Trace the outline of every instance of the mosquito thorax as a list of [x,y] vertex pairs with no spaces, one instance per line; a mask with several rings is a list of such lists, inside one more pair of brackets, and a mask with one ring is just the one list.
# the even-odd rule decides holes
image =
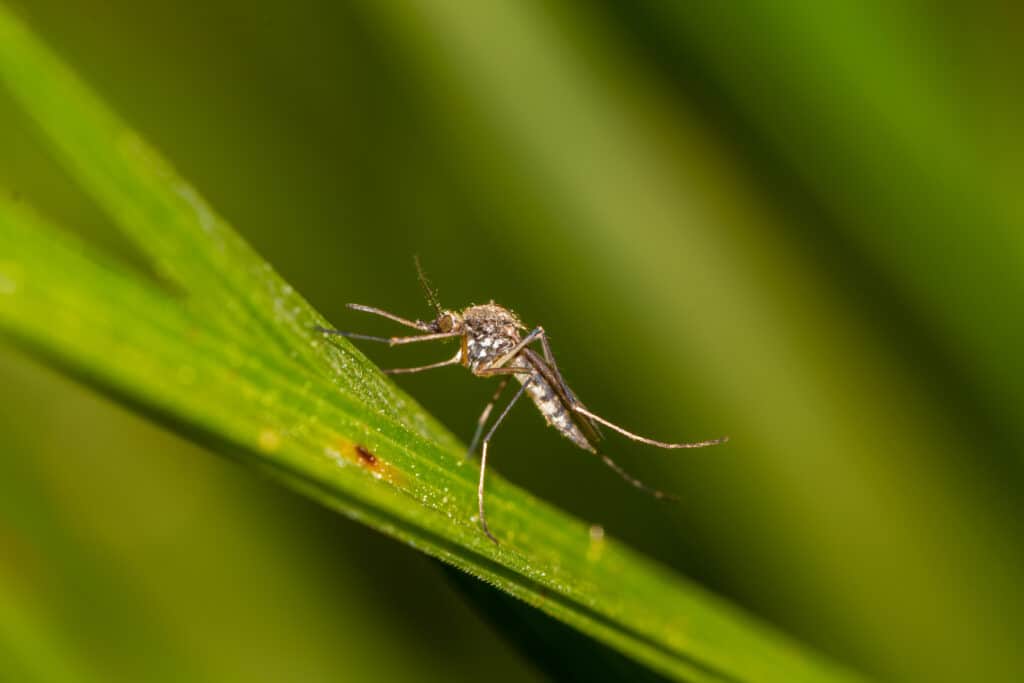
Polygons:
[[491,303],[490,304],[471,306],[462,312],[466,335],[466,349],[469,362],[474,368],[487,365],[496,358],[514,347],[520,339],[519,331],[525,328],[514,313],[501,306]]
[[516,315],[509,310],[497,304],[491,303],[467,307],[462,313],[462,318],[469,334],[479,337],[490,336],[501,336],[512,337],[518,340],[520,330],[526,329]]

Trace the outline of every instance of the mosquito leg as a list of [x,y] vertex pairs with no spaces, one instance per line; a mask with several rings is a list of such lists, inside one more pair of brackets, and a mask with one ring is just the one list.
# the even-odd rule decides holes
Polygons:
[[325,334],[336,335],[354,339],[374,341],[388,344],[392,346],[402,344],[451,338],[462,335],[462,332],[453,331],[401,337],[382,337],[332,329],[317,326],[314,329]]
[[423,366],[404,368],[397,368],[382,370],[386,374],[409,374],[457,364],[461,361],[461,351],[452,358],[444,361]]
[[508,383],[508,376],[505,376],[500,382],[489,402],[480,416],[472,439],[466,453],[466,458],[469,459],[474,451],[481,436],[487,420],[496,402]]
[[499,375],[532,374],[534,373],[534,369],[523,367],[507,367],[490,367],[482,368],[476,371],[475,374],[480,377],[487,377]]
[[628,473],[608,456],[603,454],[598,454],[604,463],[612,469],[622,478],[631,485],[652,496],[657,499],[678,501],[677,497],[646,485],[641,481]]
[[591,412],[578,403],[571,406],[572,410],[616,431],[633,440],[658,447],[668,449],[699,448],[721,444],[729,440],[729,436],[709,440],[686,443],[674,443],[662,442],[635,434]]
[[569,408],[575,412],[585,416],[598,423],[608,427],[633,440],[655,446],[668,449],[699,448],[721,444],[729,440],[728,436],[704,441],[685,443],[671,443],[659,441],[635,434],[601,417],[590,411],[582,405],[565,382],[559,370],[548,340],[541,327],[537,329],[541,332],[538,337],[542,344],[545,360],[570,402]]
[[383,317],[408,327],[425,331],[433,331],[434,329],[430,324],[422,321],[412,321],[401,317],[381,309],[360,304],[350,303],[346,306],[351,309],[376,315]]
[[542,344],[545,360],[555,377],[559,385],[569,399],[569,408],[575,412],[585,416],[595,422],[608,427],[633,440],[658,447],[669,449],[699,448],[721,444],[729,440],[728,436],[715,439],[686,443],[668,443],[641,436],[631,432],[595,414],[584,407],[566,383],[559,370],[546,335],[542,334],[538,337]]
[[[569,403],[569,408],[640,441],[669,448],[698,447],[724,442],[727,438],[695,444],[669,444],[647,439],[626,431],[591,413],[583,407],[565,381],[559,369],[543,326],[538,326],[500,359],[498,363],[504,362],[513,357],[529,344],[539,340],[541,343],[545,361],[553,376]],[[630,484],[660,499],[675,499],[671,495],[648,486],[625,471],[607,455],[599,454],[604,462]]]
[[479,519],[482,530],[496,545],[498,541],[489,530],[486,521],[484,507],[484,488],[487,456],[489,443],[496,430],[513,406],[523,394],[529,384],[533,381],[532,377],[526,380],[501,413],[483,439],[481,456],[480,475],[478,489],[478,501]]

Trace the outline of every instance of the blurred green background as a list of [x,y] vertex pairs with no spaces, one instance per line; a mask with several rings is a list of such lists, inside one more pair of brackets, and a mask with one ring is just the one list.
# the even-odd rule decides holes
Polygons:
[[[1024,319],[1023,91],[1020,86],[1024,14],[1014,3],[717,3],[417,0],[148,2],[31,0],[13,3],[68,62],[175,164],[298,290],[340,327],[385,334],[391,327],[343,308],[351,300],[426,317],[410,257],[418,252],[448,307],[495,299],[548,330],[566,377],[590,407],[643,433],[680,441],[732,435],[721,450],[666,454],[617,438],[609,449],[625,466],[683,498],[671,508],[644,498],[555,434],[528,408],[517,409],[494,442],[493,463],[504,475],[673,567],[834,658],[879,679],[913,681],[1024,680],[1024,495]],[[0,365],[0,680],[530,680],[543,674],[465,599],[433,562],[163,431],[4,346]],[[139,259],[51,159],[5,93],[0,93],[0,185],[131,262]],[[400,379],[403,386],[466,439],[493,388],[454,368]],[[445,349],[368,349],[384,368],[441,359]]]

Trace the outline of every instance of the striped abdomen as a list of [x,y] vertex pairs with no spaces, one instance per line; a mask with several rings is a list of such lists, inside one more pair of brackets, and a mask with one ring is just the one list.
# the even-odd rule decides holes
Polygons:
[[531,374],[516,374],[515,377],[522,383],[531,382],[525,389],[549,425],[553,426],[564,436],[572,441],[579,447],[594,453],[594,448],[576,424],[570,411],[558,394],[544,376],[533,366],[528,358],[519,354],[508,362],[508,366],[528,368],[532,370]]

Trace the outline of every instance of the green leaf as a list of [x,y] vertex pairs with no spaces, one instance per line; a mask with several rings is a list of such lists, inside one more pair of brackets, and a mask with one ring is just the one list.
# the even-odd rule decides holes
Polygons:
[[664,675],[690,681],[840,681],[854,678],[669,571],[493,475],[488,482],[488,520],[503,543],[496,547],[480,531],[475,518],[477,467],[463,458],[463,446],[344,340],[324,340],[313,328],[328,323],[265,262],[174,171],[43,46],[5,9],[0,8],[0,77],[69,170],[154,267],[157,277],[148,277],[94,251],[15,200],[0,201],[0,328],[15,342],[83,380],[224,453],[268,473],[318,501],[495,586]]

